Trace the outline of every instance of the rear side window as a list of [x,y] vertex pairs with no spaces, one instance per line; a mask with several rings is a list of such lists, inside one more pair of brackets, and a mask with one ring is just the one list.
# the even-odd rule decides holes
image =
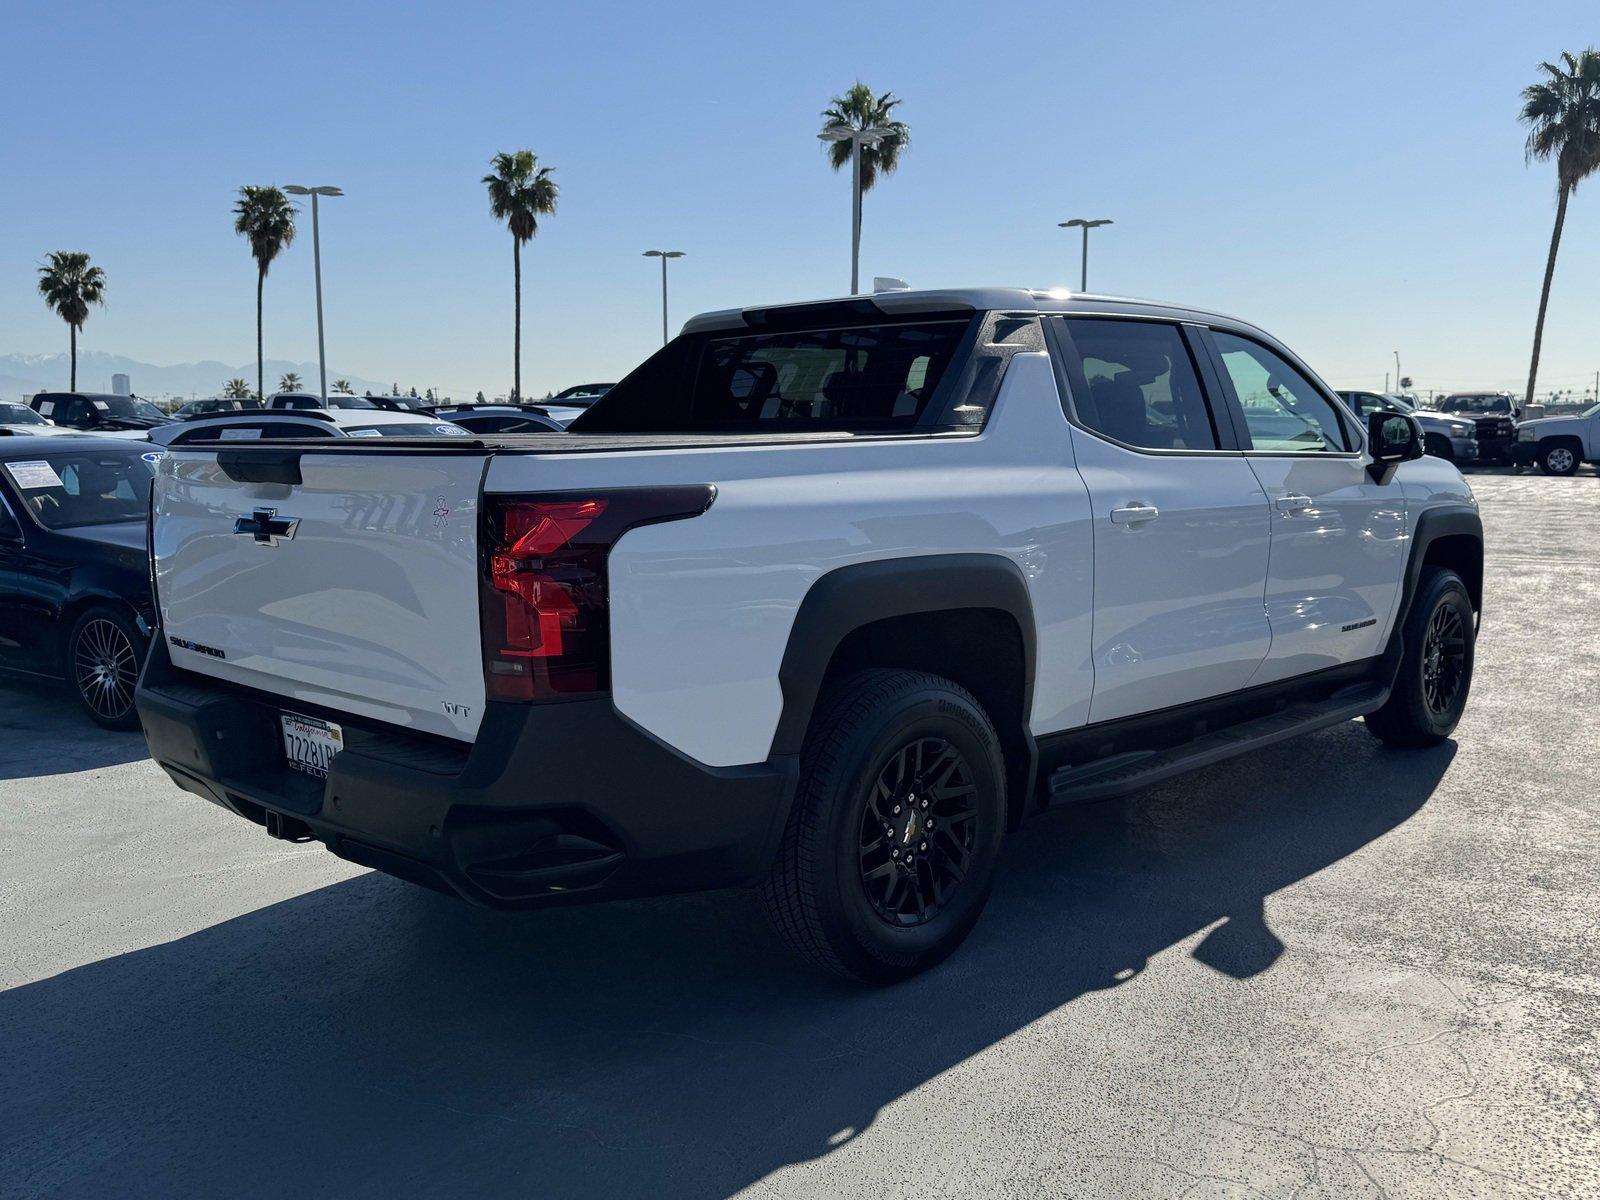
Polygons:
[[1073,403],[1080,421],[1087,427],[1125,445],[1152,450],[1218,450],[1218,436],[1187,345],[1177,326],[1158,322],[1066,318],[1063,323],[1082,369],[1082,378],[1073,380]]
[[1253,450],[1275,453],[1337,453],[1350,449],[1348,437],[1333,402],[1323,395],[1307,378],[1276,353],[1256,343],[1218,329],[1212,333],[1225,370],[1240,403]]
[[896,432],[915,428],[956,359],[971,318],[956,319],[898,322],[819,329],[685,336],[670,344],[595,403],[571,428],[584,432],[770,432],[793,431]]

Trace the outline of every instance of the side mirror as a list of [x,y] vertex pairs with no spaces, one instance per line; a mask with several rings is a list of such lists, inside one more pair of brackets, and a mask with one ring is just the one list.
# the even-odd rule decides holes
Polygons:
[[23,540],[21,527],[14,516],[4,505],[0,503],[0,543],[21,544]]
[[1374,481],[1382,485],[1390,482],[1399,463],[1420,458],[1424,455],[1424,439],[1420,426],[1414,417],[1390,410],[1377,410],[1368,416],[1368,446],[1372,461],[1367,470]]

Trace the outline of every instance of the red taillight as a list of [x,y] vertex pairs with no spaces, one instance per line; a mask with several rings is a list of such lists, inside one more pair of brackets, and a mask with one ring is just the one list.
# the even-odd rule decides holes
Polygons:
[[486,496],[483,544],[485,571],[482,614],[487,695],[490,700],[528,701],[602,694],[610,687],[607,559],[611,547],[630,527],[697,516],[708,508],[716,492],[709,486],[628,489],[584,495]]

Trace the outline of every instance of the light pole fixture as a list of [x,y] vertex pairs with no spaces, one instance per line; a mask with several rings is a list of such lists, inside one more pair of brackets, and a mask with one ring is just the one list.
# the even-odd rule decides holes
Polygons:
[[859,254],[862,196],[862,176],[861,159],[863,146],[876,146],[890,136],[890,129],[873,126],[858,130],[844,125],[831,125],[818,134],[818,139],[832,143],[847,141],[851,143],[852,173],[852,242],[850,295],[859,294]]
[[1087,263],[1088,233],[1090,229],[1114,223],[1111,219],[1088,219],[1077,218],[1059,223],[1057,227],[1068,228],[1082,228],[1082,246],[1080,288],[1080,292],[1087,292]]
[[1395,390],[1398,394],[1402,390],[1401,377],[1401,369],[1400,358],[1398,350],[1392,351],[1395,361]]
[[685,252],[673,250],[659,250],[653,249],[642,252],[644,257],[659,257],[661,261],[662,311],[662,328],[663,346],[669,341],[668,324],[667,260],[683,257]]
[[343,196],[342,189],[335,186],[306,187],[299,185],[285,185],[283,190],[291,195],[311,195],[316,303],[318,336],[320,388],[319,394],[325,406],[327,401],[327,389],[322,296],[320,270],[320,244],[318,210],[318,199],[322,196]]

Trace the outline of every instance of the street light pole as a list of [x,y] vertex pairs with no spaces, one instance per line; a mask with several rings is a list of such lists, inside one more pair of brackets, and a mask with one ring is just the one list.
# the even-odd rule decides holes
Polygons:
[[1058,223],[1058,227],[1067,228],[1082,228],[1082,238],[1080,292],[1087,292],[1087,269],[1088,235],[1090,229],[1114,223],[1112,219],[1091,219],[1075,218],[1068,221]]
[[862,202],[862,146],[877,146],[890,134],[888,129],[873,126],[858,130],[845,126],[830,126],[818,134],[819,139],[829,142],[849,141],[851,145],[852,171],[852,238],[850,295],[859,294],[859,256]]
[[667,263],[669,259],[683,257],[685,252],[680,251],[646,250],[642,256],[660,258],[661,262],[662,310],[662,330],[663,346],[669,341],[668,318]]
[[342,196],[342,189],[332,186],[305,187],[298,185],[286,185],[284,191],[292,195],[311,195],[316,305],[318,336],[320,389],[319,394],[324,406],[327,401],[327,387],[322,295],[320,269],[320,246],[318,201],[320,196]]
[[1401,382],[1401,369],[1400,358],[1398,350],[1392,351],[1395,361],[1395,389],[1398,393],[1403,386]]

